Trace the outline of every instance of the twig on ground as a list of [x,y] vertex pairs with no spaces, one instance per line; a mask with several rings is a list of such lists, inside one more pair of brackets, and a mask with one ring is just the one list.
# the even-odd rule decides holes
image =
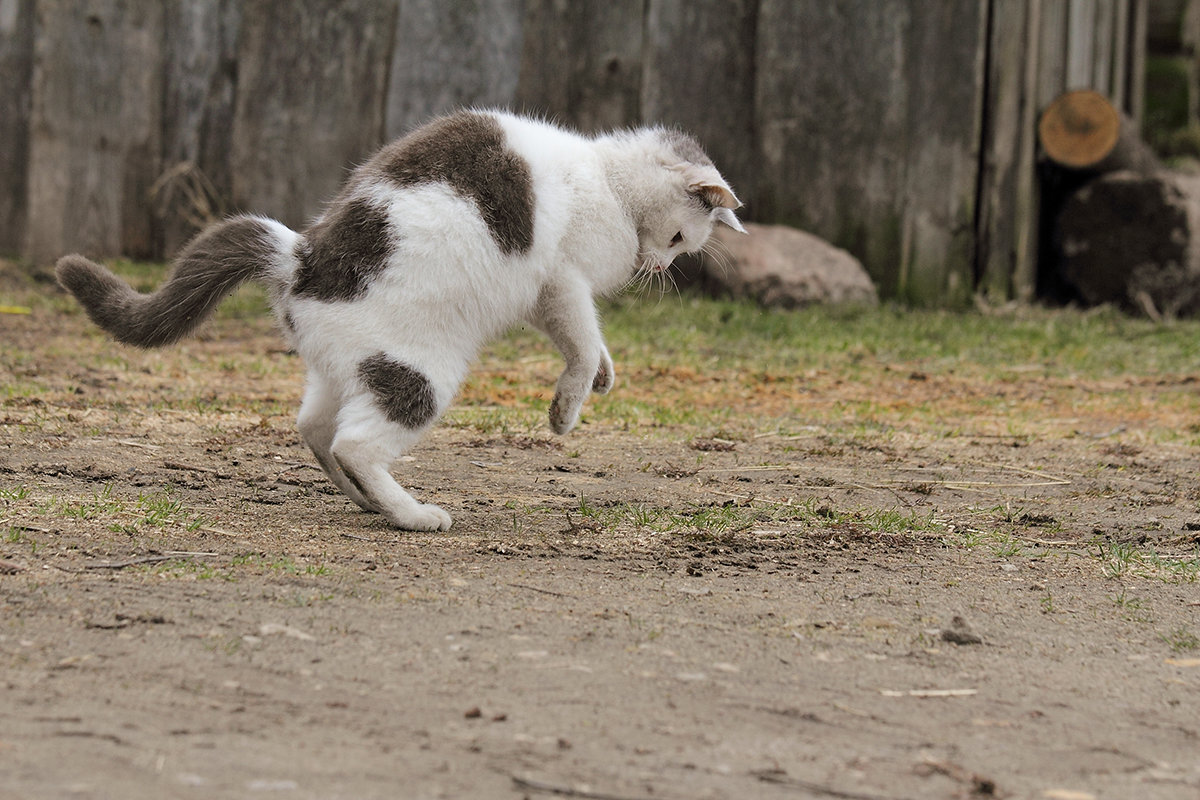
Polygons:
[[9,518],[5,518],[0,521],[0,526],[2,526],[24,531],[28,531],[40,533],[51,533],[50,529],[22,522],[13,521]]
[[511,779],[518,787],[526,790],[566,797],[585,798],[589,800],[652,800],[648,797],[637,797],[625,795],[618,795],[558,785],[512,775]]
[[532,591],[557,597],[570,598],[574,598],[574,595],[546,589],[531,585],[522,583],[508,583],[507,585],[511,587],[525,589]]
[[220,553],[211,552],[173,551],[167,553],[133,558],[116,562],[102,562],[84,565],[82,569],[122,569],[132,566],[174,560],[188,560],[198,557],[215,557]]
[[193,465],[182,462],[168,460],[163,461],[163,467],[167,469],[214,474],[218,471],[208,467]]
[[161,449],[161,446],[127,439],[117,440],[117,443],[122,445],[151,450],[156,450]]
[[240,533],[229,531],[211,526],[202,526],[196,529],[200,531],[226,536],[242,538],[244,535]]
[[841,790],[820,784],[791,777],[781,770],[757,770],[750,773],[761,781],[781,786],[793,788],[813,794],[839,798],[843,800],[901,800],[890,796],[861,793]]

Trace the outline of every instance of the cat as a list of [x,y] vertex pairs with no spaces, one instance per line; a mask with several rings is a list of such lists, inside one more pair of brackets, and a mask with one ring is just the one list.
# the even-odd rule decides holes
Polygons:
[[208,227],[180,251],[167,280],[152,294],[140,294],[104,267],[76,254],[62,257],[55,268],[59,282],[77,298],[93,321],[120,342],[146,348],[170,344],[189,334],[244,280],[263,282],[282,330],[307,367],[306,385],[297,427],[325,473],[357,506],[382,514],[395,527],[412,530],[449,530],[452,517],[439,506],[416,501],[390,474],[391,464],[418,441],[450,404],[481,346],[517,324],[527,321],[546,333],[566,360],[548,413],[552,431],[564,435],[575,426],[588,393],[608,393],[616,378],[593,298],[614,293],[642,274],[664,272],[679,254],[701,250],[717,222],[745,232],[732,210],[742,205],[696,140],[677,130],[654,126],[587,137],[541,120],[499,111],[464,110],[437,119],[382,148],[354,171],[321,216],[301,233],[263,216],[237,215]]

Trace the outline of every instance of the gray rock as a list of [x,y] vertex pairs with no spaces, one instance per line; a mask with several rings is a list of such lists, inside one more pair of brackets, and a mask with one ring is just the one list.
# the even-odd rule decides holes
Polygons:
[[747,235],[721,227],[715,231],[707,252],[699,258],[697,281],[704,290],[713,295],[752,299],[767,307],[795,308],[815,304],[878,305],[877,291],[860,262],[850,254],[811,234],[785,226],[746,223]]

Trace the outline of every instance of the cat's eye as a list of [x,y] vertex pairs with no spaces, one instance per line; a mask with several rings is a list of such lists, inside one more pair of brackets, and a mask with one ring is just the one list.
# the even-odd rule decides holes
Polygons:
[[671,241],[671,246],[677,245],[681,243],[683,239],[683,235],[681,231],[676,233],[673,237]]

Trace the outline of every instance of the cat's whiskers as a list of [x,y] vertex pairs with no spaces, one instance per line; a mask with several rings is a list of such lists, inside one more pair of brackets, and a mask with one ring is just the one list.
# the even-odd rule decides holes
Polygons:
[[702,252],[712,260],[720,270],[723,275],[727,275],[733,260],[727,245],[715,237],[710,237],[702,247]]

